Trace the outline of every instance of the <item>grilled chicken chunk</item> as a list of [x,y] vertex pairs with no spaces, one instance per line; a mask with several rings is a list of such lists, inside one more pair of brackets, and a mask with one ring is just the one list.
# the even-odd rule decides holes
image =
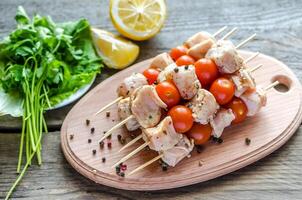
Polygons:
[[158,83],[163,82],[167,80],[171,80],[173,79],[172,74],[172,73],[174,70],[174,69],[178,67],[174,62],[173,64],[171,64],[161,71],[158,76],[157,81]]
[[186,136],[182,136],[184,137],[172,148],[161,152],[163,155],[162,160],[167,164],[173,167],[183,159],[190,156],[190,154],[194,147],[194,143],[192,139],[191,142]]
[[133,73],[132,75],[124,79],[122,83],[119,86],[117,90],[118,95],[124,97],[129,97],[135,90],[136,89],[144,85],[148,85],[147,78],[146,80],[145,76],[139,73]]
[[166,68],[167,66],[174,63],[173,59],[171,58],[169,54],[165,52],[166,53],[162,53],[153,58],[153,59],[150,65],[152,69],[153,68],[154,68],[162,70]]
[[235,118],[235,116],[232,111],[231,109],[225,110],[227,109],[222,109],[216,114],[215,118],[210,120],[210,124],[211,124],[213,130],[212,131],[212,135],[217,138],[218,138],[222,135],[224,128],[228,127]]
[[146,142],[148,141],[150,142],[149,147],[151,149],[157,151],[162,151],[167,150],[173,147],[182,139],[183,135],[176,132],[173,125],[172,118],[169,116],[167,116],[155,127],[144,129],[142,129],[142,132],[143,138]]
[[200,32],[199,32],[195,34],[185,41],[184,44],[186,46],[189,48],[193,47],[193,46],[202,42],[209,39],[216,41],[215,40],[211,34],[207,32],[202,32],[204,31]]
[[248,116],[253,116],[260,111],[261,108],[266,105],[267,99],[265,91],[262,88],[258,87],[255,89],[246,91],[245,93],[240,96],[240,97],[244,102],[246,105],[248,109],[247,117]]
[[251,88],[255,88],[256,86],[256,84],[254,79],[249,71],[245,69],[241,68],[240,70],[233,75],[231,75],[231,78],[233,82],[234,83],[236,88],[235,92],[235,96],[238,97],[242,95],[247,89]]
[[176,86],[178,89],[182,98],[185,99],[189,99],[193,98],[196,94],[199,88],[201,88],[201,86],[199,81],[196,75],[195,71],[195,67],[192,65],[188,66],[182,66],[175,68],[172,72],[173,81]]
[[135,91],[131,97],[131,109],[132,113],[135,117],[141,127],[146,128],[154,127],[155,126],[159,123],[161,115],[161,108],[167,108],[167,105],[161,100],[156,91],[155,88],[149,85],[145,85],[141,87],[135,90]]
[[213,39],[209,38],[209,39],[203,41],[197,44],[196,44],[189,49],[188,51],[188,55],[189,55],[196,59],[204,58],[209,49],[214,45],[215,41]]
[[[128,97],[123,99],[118,102],[118,115],[121,120],[123,120],[132,115],[131,110],[131,104],[130,97]],[[126,126],[127,130],[132,131],[133,131],[139,128],[140,126],[136,119],[135,118],[131,118],[131,119],[127,121]]]
[[195,121],[202,124],[207,124],[211,118],[213,118],[215,114],[219,108],[219,106],[216,101],[215,97],[208,91],[204,89],[199,89],[196,95],[195,96],[187,105],[192,111],[193,114],[192,115]]
[[230,74],[235,72],[240,69],[244,65],[244,61],[243,59],[238,53],[235,47],[230,41],[226,41],[222,40],[223,41],[218,41],[216,45],[211,48],[207,53],[205,57],[213,60],[218,67],[219,71],[222,73],[226,74]]

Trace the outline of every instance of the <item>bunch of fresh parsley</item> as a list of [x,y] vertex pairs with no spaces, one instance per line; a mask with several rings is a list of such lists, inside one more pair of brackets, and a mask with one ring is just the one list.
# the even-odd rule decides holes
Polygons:
[[23,115],[23,124],[20,144],[19,157],[19,161],[17,171],[21,171],[23,156],[27,159],[20,175],[10,192],[12,192],[14,188],[22,177],[27,168],[31,164],[33,157],[37,158],[38,164],[42,164],[41,153],[41,139],[43,131],[47,132],[47,126],[43,115],[45,110],[61,102],[79,89],[92,81],[103,65],[94,48],[90,32],[90,26],[88,21],[84,19],[74,22],[70,22],[58,24],[54,23],[50,17],[44,17],[37,15],[30,19],[23,8],[19,7],[15,17],[18,27],[0,42],[0,91],[14,98],[20,99]]

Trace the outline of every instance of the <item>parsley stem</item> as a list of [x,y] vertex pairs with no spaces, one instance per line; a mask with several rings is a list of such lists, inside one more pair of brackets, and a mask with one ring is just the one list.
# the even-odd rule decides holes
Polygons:
[[17,172],[19,173],[21,168],[22,162],[23,150],[23,146],[25,138],[24,139],[25,131],[25,122],[26,114],[26,110],[24,109],[22,120],[22,129],[20,142],[19,153],[18,164],[17,168]]

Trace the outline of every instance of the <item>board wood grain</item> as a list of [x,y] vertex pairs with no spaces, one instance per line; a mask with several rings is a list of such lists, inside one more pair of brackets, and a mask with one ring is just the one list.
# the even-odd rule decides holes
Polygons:
[[[112,165],[140,144],[140,142],[121,153],[117,152],[122,146],[117,139],[118,133],[126,138],[129,133],[123,128],[116,131],[110,140],[105,141],[104,149],[100,149],[98,141],[106,130],[118,122],[116,105],[110,108],[111,117],[106,117],[105,112],[94,117],[94,113],[101,107],[116,97],[115,89],[122,79],[134,72],[139,72],[148,67],[150,60],[146,60],[118,73],[100,84],[79,101],[66,117],[61,130],[61,141],[64,154],[69,163],[81,174],[98,183],[117,188],[129,190],[158,190],[179,187],[205,181],[226,174],[259,160],[277,149],[289,139],[301,123],[302,116],[301,103],[301,85],[292,72],[282,63],[271,57],[262,54],[250,63],[251,67],[260,64],[265,65],[254,73],[257,84],[265,86],[277,80],[288,86],[289,90],[283,93],[273,89],[268,92],[268,104],[256,116],[249,118],[243,123],[226,129],[223,135],[224,143],[219,145],[209,142],[205,147],[202,153],[193,152],[191,157],[185,159],[175,167],[163,172],[157,162],[136,174],[124,178],[116,175]],[[154,157],[157,153],[150,151],[143,151],[127,161],[128,169],[133,169]],[[240,51],[243,57],[251,56],[252,52]],[[250,145],[246,145],[244,140],[248,137],[252,141]],[[106,147],[108,142],[112,142],[112,148]],[[89,126],[86,125],[86,119],[90,120]],[[102,162],[102,157],[106,157],[106,162]],[[91,134],[92,126],[96,130]],[[96,154],[91,153],[96,149]],[[73,140],[69,136],[73,134]],[[201,160],[202,166],[198,165]]]

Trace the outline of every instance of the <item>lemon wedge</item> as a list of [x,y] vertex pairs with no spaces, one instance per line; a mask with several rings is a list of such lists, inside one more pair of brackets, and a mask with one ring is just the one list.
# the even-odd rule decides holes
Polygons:
[[92,33],[92,37],[98,53],[103,59],[103,62],[110,68],[118,69],[122,69],[128,66],[133,63],[136,59],[139,53],[139,47],[135,44],[125,39],[115,35],[111,33],[100,29],[92,28],[91,31]]
[[166,5],[164,0],[110,0],[110,15],[113,23],[116,28],[122,35],[131,39],[140,41],[148,39],[154,36],[159,32],[163,25],[166,17]]

